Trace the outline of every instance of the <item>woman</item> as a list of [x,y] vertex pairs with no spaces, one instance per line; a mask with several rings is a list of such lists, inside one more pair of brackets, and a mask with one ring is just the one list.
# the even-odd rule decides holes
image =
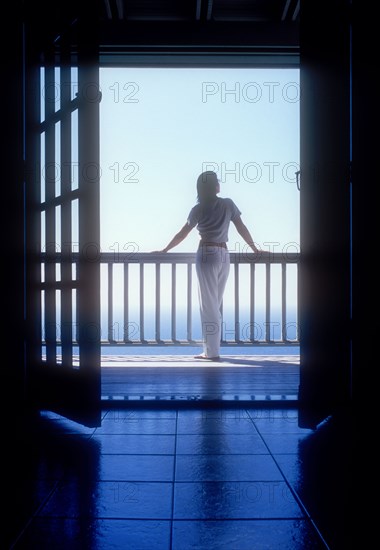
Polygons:
[[198,279],[199,299],[202,330],[203,353],[194,357],[198,359],[216,361],[220,360],[221,322],[221,305],[230,267],[230,259],[227,247],[229,226],[231,221],[235,226],[238,232],[255,253],[259,252],[253,241],[251,234],[241,219],[241,212],[230,198],[221,198],[217,196],[220,191],[220,185],[215,172],[209,171],[200,174],[197,181],[197,204],[191,209],[186,223],[161,252],[166,253],[184,240],[195,226],[199,230],[200,241],[196,256],[196,271]]

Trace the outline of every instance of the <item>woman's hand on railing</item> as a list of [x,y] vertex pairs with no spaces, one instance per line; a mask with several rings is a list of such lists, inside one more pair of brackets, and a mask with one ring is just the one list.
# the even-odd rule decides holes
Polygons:
[[272,253],[268,250],[257,249],[256,254],[261,257],[264,258],[270,258]]
[[165,249],[161,249],[163,250],[156,250],[149,252],[152,254],[168,253],[167,252],[167,250]]

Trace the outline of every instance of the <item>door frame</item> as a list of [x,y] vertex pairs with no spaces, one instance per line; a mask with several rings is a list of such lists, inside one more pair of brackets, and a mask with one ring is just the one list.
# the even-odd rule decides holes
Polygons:
[[[350,245],[350,164],[349,61],[349,27],[347,14],[341,12],[341,4],[322,0],[325,9],[315,7],[315,2],[301,2],[301,148],[301,255],[300,316],[301,376],[299,396],[301,426],[314,427],[350,399],[352,382],[350,376],[351,369],[350,348],[351,344]],[[32,46],[37,37],[27,35],[26,122],[26,290],[26,373],[32,399],[39,395],[43,402],[47,395],[41,396],[40,383],[63,385],[62,372],[55,368],[53,382],[42,373],[40,328],[42,319],[40,294],[41,274],[41,259],[38,244],[41,240],[40,213],[40,176],[33,159],[40,158],[39,143],[33,137],[40,122],[37,115],[39,99],[38,75],[41,51],[47,53],[50,49],[44,46],[39,52]],[[97,194],[92,192],[98,185],[83,181],[80,217],[78,267],[80,360],[83,364],[82,375],[78,379],[77,405],[83,416],[93,406],[97,416],[88,422],[96,425],[99,421],[100,393],[100,346],[98,338],[88,334],[89,327],[100,327],[97,299],[98,272],[96,249],[99,242],[93,214],[99,206]],[[96,77],[101,59],[115,54],[120,64],[120,49],[99,52],[98,22],[96,10],[90,11],[78,21],[78,60],[83,68],[81,86],[85,86]],[[79,102],[84,114],[79,125],[83,139],[79,139],[82,165],[98,164],[96,152],[100,137],[90,133],[88,125],[98,113],[99,105],[96,101]],[[141,23],[131,27],[130,49],[135,53],[135,65],[142,60],[138,53]],[[222,64],[221,48],[212,49],[212,36],[208,35],[208,45],[203,53],[209,59],[216,55]],[[172,38],[177,45],[171,48],[175,61],[181,41],[174,30]],[[91,397],[80,404],[80,394],[92,385]],[[99,377],[91,379],[91,368],[99,371]],[[168,44],[167,34],[156,43]],[[72,380],[67,378],[67,396],[71,389]],[[262,50],[257,52],[262,64],[265,57]],[[187,59],[191,58],[191,50],[182,51]],[[321,13],[321,20],[316,24],[315,13]],[[166,50],[160,60],[170,59]],[[246,62],[242,51],[239,62]],[[290,59],[296,50],[289,48]],[[328,21],[322,13],[329,13]],[[53,399],[48,406],[55,407]],[[151,63],[151,57],[144,61]]]

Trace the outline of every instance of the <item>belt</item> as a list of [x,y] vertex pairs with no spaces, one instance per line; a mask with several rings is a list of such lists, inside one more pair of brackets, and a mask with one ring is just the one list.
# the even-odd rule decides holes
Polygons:
[[214,242],[210,242],[200,241],[199,246],[214,246],[224,248],[228,249],[227,248],[227,244],[224,242],[220,242],[218,243]]

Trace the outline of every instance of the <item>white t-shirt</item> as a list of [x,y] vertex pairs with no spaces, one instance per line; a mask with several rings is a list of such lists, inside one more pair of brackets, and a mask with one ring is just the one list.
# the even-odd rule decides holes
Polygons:
[[230,222],[237,218],[241,213],[233,201],[229,198],[224,198],[216,197],[215,201],[203,208],[200,204],[195,205],[191,210],[188,217],[187,222],[192,228],[196,226],[203,241],[220,243],[228,241],[228,232]]

